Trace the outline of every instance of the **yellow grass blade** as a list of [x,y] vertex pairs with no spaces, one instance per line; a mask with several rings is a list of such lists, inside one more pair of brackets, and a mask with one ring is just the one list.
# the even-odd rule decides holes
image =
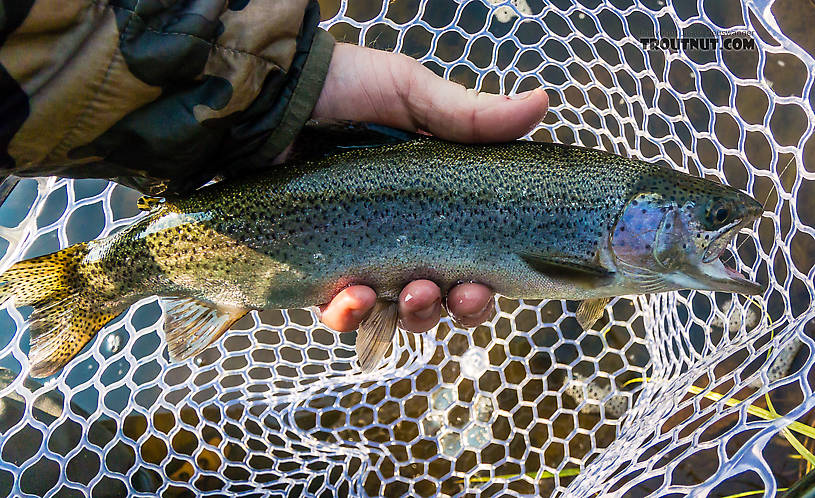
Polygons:
[[[764,494],[764,490],[757,490],[755,491],[749,491],[731,495],[725,496],[721,498],[740,498],[762,494]],[[778,488],[777,491],[785,491],[789,488]]]
[[[781,418],[777,413],[774,415],[768,410],[752,405],[748,405],[747,410],[748,414],[770,421]],[[809,426],[796,421],[792,421],[787,426],[790,430],[811,438],[815,439],[815,428]],[[722,394],[711,391],[703,394],[704,398],[715,402],[723,399],[727,406],[734,407],[744,402],[744,401],[733,398],[724,399]],[[704,392],[703,388],[692,385],[688,387],[688,391],[697,395]],[[650,380],[649,378],[634,378],[623,384],[623,387],[634,382],[646,382]]]
[[[470,478],[470,483],[478,483],[489,482],[500,479],[505,480],[518,477],[522,474],[510,474],[506,475],[501,475],[493,477],[476,477]],[[565,469],[557,473],[561,477],[569,477],[579,475],[580,469],[569,468],[571,469]],[[544,472],[540,473],[540,478],[553,478],[554,474],[545,470]],[[526,477],[537,478],[540,472],[529,472],[524,474]],[[465,481],[460,479],[459,483],[463,483]]]

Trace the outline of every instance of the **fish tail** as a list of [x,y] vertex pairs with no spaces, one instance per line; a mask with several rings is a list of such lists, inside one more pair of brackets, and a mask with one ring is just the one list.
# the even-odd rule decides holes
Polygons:
[[30,372],[31,377],[46,377],[55,373],[80,351],[104,325],[118,314],[100,310],[99,303],[94,303],[84,279],[79,271],[84,257],[88,252],[87,243],[80,243],[57,252],[16,263],[0,276],[0,304],[13,297],[15,306],[33,305],[34,310],[29,319],[31,340],[29,354]]

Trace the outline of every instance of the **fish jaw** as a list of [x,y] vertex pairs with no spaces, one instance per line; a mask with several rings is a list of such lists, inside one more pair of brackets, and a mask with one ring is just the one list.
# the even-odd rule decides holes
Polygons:
[[728,267],[718,258],[708,263],[702,263],[694,267],[684,268],[682,272],[674,273],[669,277],[679,288],[734,293],[746,295],[759,295],[764,293],[767,286],[752,281],[747,278],[737,271]]
[[762,295],[768,286],[750,280],[736,270],[725,265],[720,258],[740,230],[752,224],[760,215],[762,211],[753,209],[743,219],[735,221],[724,230],[708,245],[701,258],[697,260],[695,264],[689,264],[683,268],[682,274],[673,276],[672,280],[686,288],[709,291],[728,292],[749,295]]
[[708,245],[703,254],[702,259],[703,263],[708,263],[720,258],[726,248],[741,230],[750,226],[761,217],[764,211],[762,206],[754,199],[744,194],[739,193],[743,204],[743,215],[718,230],[718,234]]

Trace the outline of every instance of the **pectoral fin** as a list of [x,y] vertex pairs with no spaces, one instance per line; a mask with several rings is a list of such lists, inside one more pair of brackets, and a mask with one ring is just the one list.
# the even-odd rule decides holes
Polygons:
[[356,342],[356,350],[360,366],[363,372],[370,372],[381,362],[392,343],[396,331],[398,315],[398,303],[378,300],[371,313],[361,324],[358,330]]
[[599,298],[597,299],[588,299],[581,302],[576,313],[576,318],[580,326],[585,330],[590,329],[598,319],[602,317],[603,313],[611,298]]
[[162,299],[167,316],[165,322],[164,329],[171,361],[182,361],[201,352],[236,322],[251,310],[243,308],[205,303],[192,298],[166,298]]
[[603,266],[589,262],[573,260],[569,258],[531,253],[518,254],[529,266],[533,270],[553,278],[567,280],[587,288],[591,288],[602,285],[605,280],[613,277],[613,273]]

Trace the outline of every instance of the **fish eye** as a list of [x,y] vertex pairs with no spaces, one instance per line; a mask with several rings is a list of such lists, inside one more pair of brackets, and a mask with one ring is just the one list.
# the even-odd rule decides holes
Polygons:
[[706,215],[707,225],[711,228],[722,226],[731,220],[733,212],[730,206],[720,200],[711,204],[708,209]]

